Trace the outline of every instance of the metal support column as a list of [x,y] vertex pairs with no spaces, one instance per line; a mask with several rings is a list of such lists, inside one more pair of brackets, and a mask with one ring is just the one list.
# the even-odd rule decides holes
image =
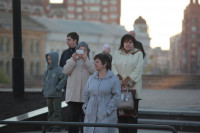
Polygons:
[[21,23],[21,0],[12,0],[13,14],[13,40],[14,56],[12,59],[12,83],[14,98],[17,100],[23,100],[24,98],[24,60],[22,57],[22,40]]

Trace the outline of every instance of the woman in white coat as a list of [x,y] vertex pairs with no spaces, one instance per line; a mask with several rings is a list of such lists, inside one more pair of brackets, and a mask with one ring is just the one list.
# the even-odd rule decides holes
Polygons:
[[[107,54],[103,53],[102,53],[95,55],[94,59],[96,72],[92,75],[89,78],[85,87],[84,92],[84,102],[83,109],[85,113],[85,115],[84,122],[89,123],[101,123],[116,124],[117,122],[117,108],[120,101],[120,97],[121,91],[120,82],[117,76],[111,71],[110,72],[111,66],[111,62],[110,58]],[[118,128],[97,127],[84,127],[84,133],[115,133],[117,129]]]
[[[124,110],[123,113],[121,111],[118,117],[118,122],[121,123],[137,123],[137,115],[139,102],[142,98],[142,83],[143,63],[143,54],[139,49],[135,48],[135,46],[137,42],[135,38],[131,35],[129,34],[125,34],[121,39],[121,43],[118,51],[115,52],[113,56],[114,57],[112,63],[112,71],[119,77],[122,88],[126,88],[132,90],[136,90],[136,92],[134,104],[134,110]],[[137,133],[137,129],[129,128],[120,128],[118,133]],[[123,114],[124,115],[120,115],[120,114]]]

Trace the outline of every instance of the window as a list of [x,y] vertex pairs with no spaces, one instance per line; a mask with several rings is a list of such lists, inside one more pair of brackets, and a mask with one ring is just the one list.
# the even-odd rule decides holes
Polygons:
[[9,60],[6,64],[6,73],[9,74],[10,74],[10,65]]
[[103,12],[106,13],[108,12],[108,9],[107,8],[103,8]]
[[109,18],[105,15],[103,15],[102,18],[102,20],[107,20]]
[[191,45],[194,49],[196,47],[196,43],[192,43],[192,45]]
[[108,1],[102,1],[103,6],[104,5],[108,5]]
[[117,8],[115,7],[110,7],[110,11],[112,12],[116,12],[117,10]]
[[82,8],[78,7],[76,11],[80,13],[81,12],[83,11]]
[[30,47],[30,53],[32,53],[33,55],[34,51],[34,41],[32,39]]
[[196,50],[192,50],[191,53],[192,56],[195,57],[196,57]]
[[68,16],[67,14],[68,18],[74,18],[74,14],[68,14]]
[[36,75],[39,75],[40,73],[40,65],[39,61],[36,65]]
[[35,63],[31,62],[30,67],[30,74],[33,75],[34,73],[34,64]]
[[68,9],[68,11],[74,11],[74,7],[73,6],[69,6]]
[[82,18],[82,15],[78,15],[77,18],[78,20],[82,20],[83,16]]
[[77,0],[77,5],[82,5],[84,3],[80,0],[78,2]]
[[93,7],[89,7],[88,10],[91,11],[100,11],[100,7],[96,6],[91,6]]
[[8,38],[5,44],[6,44],[6,52],[9,52],[10,50],[10,40]]
[[116,14],[111,14],[110,17],[111,19],[115,19],[119,16]]
[[3,66],[3,61],[0,61],[0,68],[4,67]]
[[117,4],[117,1],[115,0],[110,0],[110,3],[113,4]]
[[74,3],[74,0],[68,0],[68,3]]
[[196,21],[196,19],[194,18],[192,18],[192,23],[195,23]]
[[36,53],[39,53],[39,41],[37,41],[36,44]]
[[193,38],[191,39],[193,39],[197,38],[196,37],[195,33],[194,35],[193,33],[191,37]]
[[192,32],[195,32],[196,30],[196,26],[192,26],[191,28]]
[[0,38],[0,52],[4,51],[3,50],[3,38]]

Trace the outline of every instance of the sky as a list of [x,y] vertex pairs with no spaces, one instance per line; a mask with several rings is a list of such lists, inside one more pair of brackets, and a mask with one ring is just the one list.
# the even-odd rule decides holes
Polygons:
[[149,35],[151,39],[150,45],[152,48],[159,47],[164,50],[168,50],[170,46],[170,37],[175,35],[181,32],[182,30],[182,23],[184,12],[185,7],[190,3],[190,0],[121,0],[121,25],[125,27],[125,29],[129,31],[133,29],[133,25],[136,19],[140,16],[141,16],[145,19],[147,24],[149,28]]
[[[121,25],[125,27],[125,29],[129,31],[133,29],[133,25],[136,19],[140,16],[141,16],[145,19],[147,24],[149,28],[149,35],[151,39],[150,45],[152,48],[159,47],[164,50],[168,50],[170,46],[170,37],[175,35],[181,32],[182,30],[182,22],[183,18],[184,10],[186,7],[190,2],[190,0],[121,0],[121,22],[120,20]],[[49,0],[52,2],[61,2],[61,4],[63,0]]]

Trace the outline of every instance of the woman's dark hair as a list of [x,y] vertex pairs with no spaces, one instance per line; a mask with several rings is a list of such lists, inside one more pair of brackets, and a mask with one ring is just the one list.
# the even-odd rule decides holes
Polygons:
[[129,34],[125,34],[121,39],[121,43],[119,49],[119,50],[123,48],[124,48],[124,42],[127,41],[132,40],[135,47],[137,41],[136,40],[133,36]]
[[98,53],[100,54],[95,55],[94,60],[99,59],[101,61],[102,65],[106,64],[107,62],[106,68],[107,70],[111,70],[111,62],[110,58],[107,54],[103,53]]
[[143,54],[143,58],[144,58],[146,54],[145,53],[143,46],[141,42],[137,41],[135,45],[135,49],[136,48],[140,50],[141,50],[141,51]]

